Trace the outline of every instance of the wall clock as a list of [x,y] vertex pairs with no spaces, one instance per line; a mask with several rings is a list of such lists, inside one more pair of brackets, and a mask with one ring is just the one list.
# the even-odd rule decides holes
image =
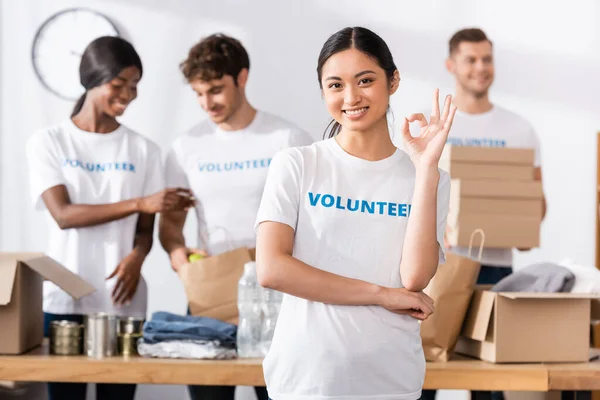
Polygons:
[[84,90],[79,81],[79,66],[81,57],[88,44],[95,39],[102,36],[119,36],[119,32],[115,24],[106,16],[94,10],[87,8],[71,8],[59,12],[53,15],[44,22],[38,30],[33,41],[31,57],[34,70],[37,77],[45,88],[61,98],[68,100],[76,100],[80,97]]

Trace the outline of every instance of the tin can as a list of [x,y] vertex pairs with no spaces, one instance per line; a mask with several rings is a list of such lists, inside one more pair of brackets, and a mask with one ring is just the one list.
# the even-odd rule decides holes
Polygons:
[[82,325],[72,321],[61,320],[59,321],[52,321],[50,324],[50,330],[49,334],[50,342],[50,346],[49,350],[50,354],[65,355],[77,355],[82,354],[83,343],[82,332]]
[[123,333],[118,335],[118,349],[119,355],[125,356],[138,355],[137,349],[137,345],[138,339],[142,337],[142,333]]
[[145,321],[143,318],[127,317],[119,317],[118,326],[118,334],[142,334],[143,326]]
[[88,357],[101,358],[113,356],[117,354],[117,319],[115,315],[104,313],[96,313],[85,316],[85,351]]

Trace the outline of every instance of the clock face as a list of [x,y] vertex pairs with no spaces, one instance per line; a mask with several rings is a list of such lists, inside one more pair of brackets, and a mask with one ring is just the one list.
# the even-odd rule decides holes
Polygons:
[[95,39],[102,36],[118,36],[119,32],[113,23],[105,16],[93,10],[82,8],[75,8],[62,11],[54,15],[44,22],[36,34],[32,48],[32,63],[37,76],[45,87],[54,94],[64,99],[75,100],[79,98],[85,89],[81,86],[79,78],[79,66],[81,57],[87,45]]

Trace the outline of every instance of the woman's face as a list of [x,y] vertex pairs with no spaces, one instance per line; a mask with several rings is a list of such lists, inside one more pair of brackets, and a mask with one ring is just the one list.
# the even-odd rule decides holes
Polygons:
[[93,96],[94,104],[101,109],[103,113],[112,117],[117,117],[122,115],[127,107],[137,96],[137,85],[142,75],[136,66],[131,66],[124,69],[112,80],[91,90],[90,93],[94,91]]
[[367,131],[380,122],[385,117],[389,102],[389,96],[394,93],[398,85],[398,72],[396,71],[391,82],[387,79],[385,71],[379,66],[377,62],[359,50],[353,48],[335,54],[329,58],[323,66],[321,79],[323,95],[329,112],[334,119],[343,126],[343,130],[361,132]]

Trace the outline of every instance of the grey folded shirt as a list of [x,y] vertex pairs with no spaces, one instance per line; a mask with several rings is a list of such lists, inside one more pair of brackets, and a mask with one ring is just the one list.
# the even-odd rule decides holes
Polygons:
[[570,292],[575,282],[575,277],[569,269],[553,263],[537,263],[525,267],[504,278],[490,289],[494,292],[545,292],[549,293]]

